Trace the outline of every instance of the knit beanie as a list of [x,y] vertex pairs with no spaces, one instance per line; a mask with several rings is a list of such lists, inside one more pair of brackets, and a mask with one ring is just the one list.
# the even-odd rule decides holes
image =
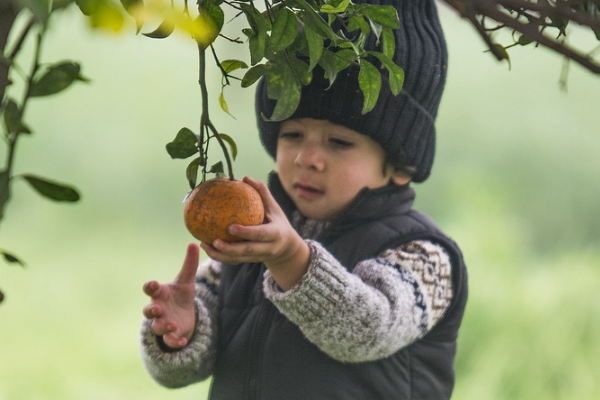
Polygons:
[[[290,118],[304,118],[323,119],[346,127],[368,136],[381,145],[390,160],[398,164],[415,168],[411,181],[424,182],[430,174],[435,151],[435,120],[446,80],[447,60],[447,49],[434,0],[369,0],[369,4],[390,5],[396,7],[400,22],[400,28],[394,31],[396,50],[393,61],[405,70],[404,86],[396,97],[391,93],[386,72],[382,73],[382,85],[378,100],[372,111],[362,115],[363,95],[358,85],[358,66],[352,66],[340,72],[332,86],[323,75],[323,71],[318,67],[313,70],[313,78],[310,84],[303,87],[298,108]],[[269,121],[262,116],[269,118],[276,103],[267,97],[267,81],[263,78],[258,84],[256,95],[256,112],[261,142],[271,156],[276,158],[277,138],[280,122]],[[377,50],[373,34],[365,45],[365,50]],[[354,3],[360,3],[365,0],[358,0]]]

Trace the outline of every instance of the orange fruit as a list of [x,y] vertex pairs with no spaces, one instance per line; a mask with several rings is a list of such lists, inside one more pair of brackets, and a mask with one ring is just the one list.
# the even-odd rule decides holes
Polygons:
[[244,240],[228,233],[227,229],[231,224],[252,225],[262,224],[264,220],[264,207],[260,195],[254,188],[242,181],[225,178],[215,178],[206,181],[194,189],[187,200],[184,211],[184,219],[186,227],[193,236],[202,242],[210,244],[219,239],[229,242],[238,242]]

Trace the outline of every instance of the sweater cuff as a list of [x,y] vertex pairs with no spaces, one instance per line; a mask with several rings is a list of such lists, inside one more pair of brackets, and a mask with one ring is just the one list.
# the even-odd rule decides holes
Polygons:
[[[142,360],[147,370],[157,381],[168,387],[178,387],[191,380],[197,381],[208,376],[212,367],[214,356],[214,347],[212,343],[215,335],[211,326],[207,310],[197,298],[195,302],[196,314],[196,324],[194,333],[189,343],[181,349],[172,349],[165,346],[163,341],[151,331],[152,320],[144,318],[141,329]],[[204,365],[207,371],[198,371],[198,365]]]
[[268,270],[265,272],[264,289],[265,296],[284,314],[291,320],[297,322],[301,321],[305,324],[315,321],[322,321],[324,316],[335,311],[335,306],[343,296],[347,288],[346,279],[347,272],[344,267],[325,250],[318,242],[306,240],[311,250],[311,257],[307,271],[299,283],[286,292],[282,292]]

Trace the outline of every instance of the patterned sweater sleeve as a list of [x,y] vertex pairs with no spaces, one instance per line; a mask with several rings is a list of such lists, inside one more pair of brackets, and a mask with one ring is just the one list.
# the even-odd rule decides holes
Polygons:
[[161,385],[172,388],[182,387],[208,378],[212,373],[214,367],[216,351],[218,294],[220,279],[220,263],[212,260],[208,260],[200,265],[197,273],[195,302],[196,314],[196,324],[195,331],[188,345],[178,350],[168,349],[164,344],[161,338],[154,335],[150,329],[152,321],[144,317],[141,329],[141,350],[143,363],[151,376]]
[[285,316],[298,325],[308,339],[333,358],[343,362],[363,362],[387,357],[425,335],[442,318],[452,299],[450,258],[441,245],[427,241],[413,241],[394,249],[387,250],[375,258],[366,260],[358,264],[351,273],[317,242],[307,240],[312,253],[308,272],[295,287],[283,293],[267,271],[265,277],[264,289],[266,295]]

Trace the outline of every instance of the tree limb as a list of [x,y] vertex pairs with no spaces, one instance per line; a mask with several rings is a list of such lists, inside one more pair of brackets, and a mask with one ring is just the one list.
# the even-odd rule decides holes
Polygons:
[[[485,42],[494,56],[499,60],[505,59],[504,47],[494,43],[491,35],[495,29],[487,29],[482,22],[486,19],[491,19],[497,22],[500,26],[509,28],[522,34],[526,38],[550,49],[576,62],[593,73],[600,74],[600,60],[596,60],[566,43],[561,37],[566,35],[565,27],[571,22],[590,30],[600,37],[600,13],[596,7],[600,7],[600,1],[586,1],[576,0],[568,1],[546,0],[542,1],[524,0],[442,0],[458,12],[460,16],[471,23]],[[546,29],[552,27],[559,30],[557,37],[551,37],[544,33]]]

